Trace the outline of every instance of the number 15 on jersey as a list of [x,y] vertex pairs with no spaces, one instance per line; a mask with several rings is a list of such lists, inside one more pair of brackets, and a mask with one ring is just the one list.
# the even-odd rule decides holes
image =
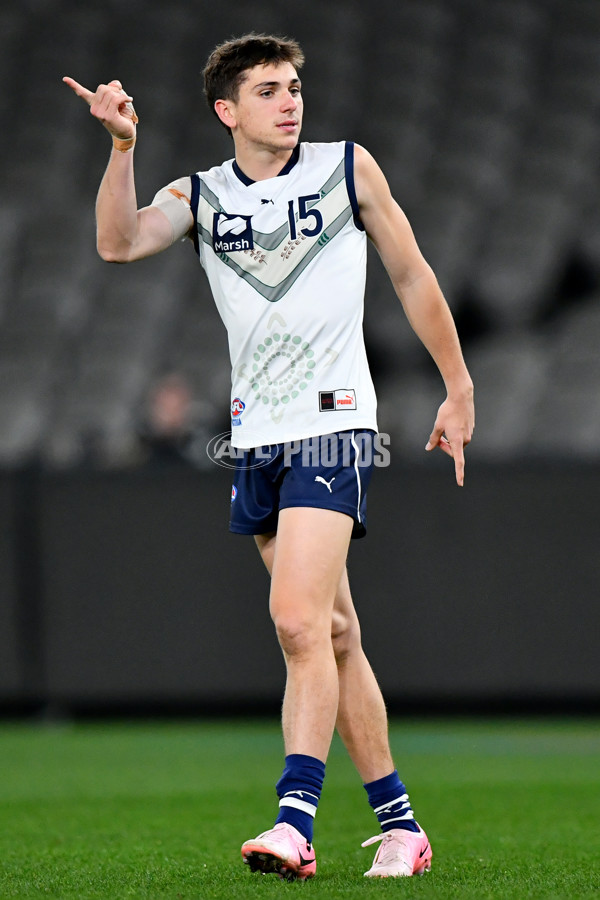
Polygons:
[[298,235],[298,226],[303,222],[308,222],[307,226],[299,229],[300,233],[306,237],[313,237],[319,234],[323,228],[323,220],[321,212],[317,209],[309,209],[310,202],[316,202],[321,199],[320,194],[313,194],[299,197],[297,202],[298,208],[298,214],[296,217],[295,205],[295,201],[290,200],[288,204],[288,215],[290,230],[290,236],[291,240],[295,240]]

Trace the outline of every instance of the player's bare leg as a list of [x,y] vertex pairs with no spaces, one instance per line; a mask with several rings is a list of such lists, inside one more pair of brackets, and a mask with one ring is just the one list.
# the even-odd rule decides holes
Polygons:
[[[337,669],[338,685],[338,704],[336,720],[337,728],[362,779],[366,783],[389,774],[394,768],[388,741],[387,717],[383,698],[370,665],[362,649],[359,624],[350,593],[347,571],[344,564],[338,584],[332,613],[331,628],[331,641]],[[268,571],[272,573],[278,537],[275,532],[267,535],[257,536],[256,542]]]
[[281,510],[275,547],[270,561],[271,579],[270,610],[286,662],[287,676],[282,718],[286,754],[306,754],[326,761],[337,717],[339,693],[337,667],[331,639],[331,624],[338,587],[345,564],[353,520],[340,513],[323,509],[295,507]]
[[395,769],[389,746],[387,714],[382,694],[371,667],[362,647],[359,623],[351,596],[347,571],[344,567],[336,595],[332,625],[332,641],[338,670],[339,694],[337,729],[364,783],[372,782],[389,774]]

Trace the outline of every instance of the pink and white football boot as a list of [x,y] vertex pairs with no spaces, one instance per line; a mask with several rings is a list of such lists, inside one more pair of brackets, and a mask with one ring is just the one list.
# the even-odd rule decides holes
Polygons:
[[316,861],[314,848],[297,829],[287,823],[278,823],[271,829],[242,844],[241,852],[244,863],[248,865],[253,872],[259,871],[264,874],[275,873],[281,878],[290,881],[299,880],[303,881],[314,876],[316,871]]
[[431,869],[432,850],[426,835],[421,828],[418,833],[403,829],[397,828],[377,835],[362,843],[363,848],[381,840],[381,844],[375,856],[371,869],[363,874],[367,877],[396,877],[418,875],[422,875]]

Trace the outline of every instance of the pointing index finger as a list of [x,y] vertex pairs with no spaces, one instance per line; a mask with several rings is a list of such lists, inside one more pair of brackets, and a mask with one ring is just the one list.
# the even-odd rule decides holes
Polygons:
[[95,96],[95,93],[89,90],[70,77],[66,76],[61,79],[80,97],[89,105],[91,105]]
[[465,458],[464,453],[464,442],[458,438],[455,440],[451,440],[444,434],[441,438],[438,445],[440,449],[454,460],[455,466],[455,471],[457,484],[462,487],[464,484]]
[[457,483],[460,487],[464,486],[464,474],[465,466],[464,457],[455,459],[455,463],[456,479]]

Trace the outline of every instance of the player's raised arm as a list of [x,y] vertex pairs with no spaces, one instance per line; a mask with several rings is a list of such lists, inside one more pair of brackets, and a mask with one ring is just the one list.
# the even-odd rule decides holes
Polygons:
[[464,448],[471,440],[474,424],[473,385],[464,361],[453,318],[433,272],[421,254],[406,216],[393,198],[383,173],[371,155],[359,145],[355,147],[355,176],[357,196],[362,221],[369,236],[377,248],[412,327],[431,355],[439,369],[447,389],[447,397],[440,407],[426,449],[431,450],[438,446],[454,459],[457,484],[464,484]]
[[136,140],[136,126],[138,119],[132,103],[132,97],[125,92],[120,81],[114,80],[91,91],[70,77],[66,77],[62,80],[89,105],[90,112],[105,127],[112,137],[113,145],[109,163],[99,189],[96,205],[97,237],[97,249],[102,258],[111,262],[130,262],[156,253],[170,246],[174,238],[172,226],[162,211],[154,206],[138,210],[134,176],[133,151]]

